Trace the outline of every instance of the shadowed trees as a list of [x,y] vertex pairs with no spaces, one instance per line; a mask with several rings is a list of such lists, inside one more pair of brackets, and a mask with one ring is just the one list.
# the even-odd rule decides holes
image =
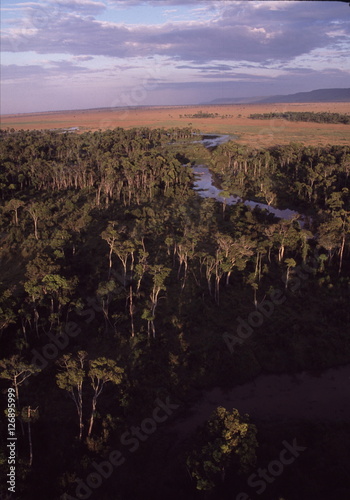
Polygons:
[[[80,477],[88,476],[87,465],[115,446],[123,432],[142,418],[152,415],[155,398],[162,394],[177,394],[185,401],[203,388],[234,384],[263,370],[279,372],[312,368],[321,369],[350,360],[347,330],[349,322],[349,148],[341,146],[304,147],[301,143],[262,149],[229,142],[204,155],[191,130],[139,129],[65,135],[48,131],[0,133],[1,172],[0,235],[1,242],[0,341],[4,362],[17,355],[16,363],[2,365],[0,371],[19,388],[28,433],[40,407],[40,419],[32,429],[33,436],[20,436],[20,460],[27,465],[34,455],[32,475],[19,475],[18,483],[28,482],[28,491],[40,498],[59,497]],[[196,486],[207,488],[222,484],[253,458],[256,444],[251,424],[237,413],[220,410],[195,444],[188,465]],[[300,217],[287,222],[256,208],[252,210],[243,203],[233,205],[202,197],[192,189],[193,175],[188,165],[202,157],[210,166],[226,197],[235,193],[279,206],[295,208],[310,215],[308,224]],[[159,431],[159,447],[146,448],[128,460],[124,491],[122,485],[120,495],[136,497],[129,477],[145,478],[144,456],[151,470],[159,472],[158,451],[167,447],[166,432]],[[231,355],[221,335],[241,328],[246,335]],[[36,361],[44,366],[35,382],[22,391],[34,352]],[[47,462],[45,453],[36,453],[37,442],[56,450]],[[48,491],[37,493],[39,472],[47,478]],[[262,325],[250,329],[249,319],[264,315]],[[171,476],[176,482],[185,471],[183,458],[180,471]],[[188,477],[184,479],[184,490],[193,496]],[[107,497],[115,494],[115,484],[111,478],[112,491],[100,492]],[[284,295],[272,303],[273,290]],[[55,360],[60,350],[58,366],[48,362]],[[54,417],[57,435],[51,431]],[[66,407],[62,396],[69,395]],[[72,432],[78,437],[72,444]]]
[[195,437],[193,445],[193,450],[187,459],[187,465],[192,477],[196,482],[196,489],[203,491],[210,491],[225,480],[225,476],[228,468],[234,464],[238,470],[247,471],[254,466],[256,459],[255,451],[258,445],[256,438],[257,431],[255,425],[249,423],[249,415],[241,416],[236,409],[229,411],[222,407],[218,407],[213,413],[203,428],[198,431]]

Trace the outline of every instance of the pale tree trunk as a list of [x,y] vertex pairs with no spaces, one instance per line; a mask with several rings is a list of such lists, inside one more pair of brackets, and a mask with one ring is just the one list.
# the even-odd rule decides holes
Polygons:
[[279,250],[279,262],[281,262],[283,258],[285,249],[284,245],[281,245],[280,249]]
[[81,406],[78,410],[79,418],[79,439],[81,442],[83,431],[83,425],[82,416],[83,418],[82,412],[82,408]]
[[286,275],[285,288],[286,289],[287,289],[289,280],[290,268],[291,267],[287,267]]
[[78,398],[72,391],[71,395],[73,400],[74,400],[77,410],[79,421],[79,439],[81,442],[84,427],[83,422],[82,401],[82,386],[81,384],[79,388],[78,386]]
[[[151,299],[152,301],[152,311],[151,313],[153,318],[155,317],[155,311],[157,306],[158,300],[158,295],[160,290],[155,291],[153,290]],[[154,319],[153,319],[150,321],[150,325],[152,328],[153,339],[154,337],[155,339],[156,333],[154,322]]]
[[342,265],[344,249],[345,245],[345,235],[343,234],[340,250],[339,256],[340,254],[339,268],[338,273],[340,274],[342,269]]
[[97,399],[96,392],[92,400],[92,410],[90,418],[88,433],[88,437],[90,437],[91,434],[94,421],[95,414],[97,403]]
[[134,337],[135,335],[134,326],[133,313],[134,315],[133,304],[133,298],[132,287],[130,284],[129,297],[129,309],[131,321],[131,337]]
[[111,272],[112,266],[112,256],[113,248],[114,247],[110,246],[109,259],[109,268],[108,279],[110,279]]
[[101,195],[102,185],[100,184],[97,190],[96,195],[96,206],[99,206],[100,205],[100,201]]
[[215,300],[218,305],[219,305],[219,300],[220,286],[220,282],[221,276],[217,274],[216,273],[215,280]]
[[29,467],[31,467],[32,466],[33,458],[32,435],[31,437],[31,425],[30,421],[31,415],[31,409],[29,405],[28,410],[28,431],[29,449]]
[[38,240],[38,236],[37,227],[38,220],[37,218],[33,218],[34,224],[34,232],[36,240]]
[[[16,379],[14,379],[13,382],[15,390],[16,398],[18,406],[18,411],[20,411],[20,406],[19,393],[18,384]],[[22,435],[24,436],[25,434],[23,422],[22,418],[17,419],[19,420],[21,427]]]
[[182,289],[184,289],[186,283],[187,275],[188,266],[187,259],[186,260],[184,264],[185,266],[184,271],[184,275],[183,280]]

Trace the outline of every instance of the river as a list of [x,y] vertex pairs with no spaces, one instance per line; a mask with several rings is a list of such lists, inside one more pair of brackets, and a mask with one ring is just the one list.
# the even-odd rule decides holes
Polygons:
[[[225,200],[220,194],[221,190],[214,186],[212,175],[208,167],[204,165],[197,165],[193,167],[193,171],[196,175],[196,179],[194,183],[194,188],[202,198],[212,198],[223,203]],[[297,212],[289,209],[280,210],[280,209],[261,203],[250,200],[243,200],[238,196],[231,196],[226,198],[226,205],[230,205],[242,202],[246,205],[252,208],[258,207],[264,209],[280,218],[290,220],[295,217],[300,216],[301,221],[303,221],[305,217]],[[208,135],[210,134],[204,136],[203,140],[193,142],[203,144],[206,148],[210,149],[233,139],[235,137],[228,135]]]

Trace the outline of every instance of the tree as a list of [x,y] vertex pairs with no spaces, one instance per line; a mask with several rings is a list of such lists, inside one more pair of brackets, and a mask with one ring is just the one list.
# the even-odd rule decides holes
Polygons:
[[56,381],[59,388],[67,391],[74,402],[77,410],[79,421],[79,440],[82,440],[83,426],[83,383],[85,376],[85,362],[88,354],[84,351],[79,351],[76,356],[69,354],[63,356],[57,363],[63,371],[56,375]]
[[330,262],[336,249],[338,249],[339,257],[339,263],[338,272],[340,275],[342,268],[345,245],[349,238],[350,230],[350,212],[341,208],[337,210],[333,210],[327,214],[326,222],[320,223],[318,241],[328,252]]
[[115,280],[111,279],[108,281],[99,283],[97,291],[98,302],[102,305],[101,306],[105,321],[105,329],[107,333],[109,318],[109,306],[112,300],[112,296],[117,294],[118,291]]
[[69,302],[69,296],[77,284],[78,278],[74,277],[68,280],[64,277],[58,274],[48,274],[42,278],[42,286],[44,294],[50,295],[51,307],[51,312],[53,315],[56,309],[58,314],[62,306]]
[[118,367],[115,361],[101,357],[90,362],[90,367],[88,375],[91,381],[91,385],[94,391],[92,402],[92,408],[89,425],[88,433],[88,437],[90,437],[92,430],[98,398],[102,392],[106,383],[111,382],[116,385],[120,384],[122,380],[122,376],[124,372],[123,368]]
[[238,471],[245,472],[249,470],[255,463],[256,458],[255,451],[258,446],[256,436],[257,431],[255,425],[249,423],[249,415],[241,416],[236,409],[229,411],[222,407],[218,407],[214,412],[203,428],[198,431],[195,440],[194,448],[187,459],[187,465],[191,475],[196,482],[196,488],[199,490],[210,491],[218,484],[224,481],[226,471],[231,464],[236,466]]
[[152,289],[150,294],[151,304],[151,310],[150,312],[151,316],[148,320],[148,334],[150,325],[152,328],[153,338],[155,338],[156,333],[154,324],[155,314],[159,299],[159,294],[162,290],[166,290],[165,281],[169,275],[172,269],[166,267],[163,265],[155,265],[151,267],[150,272],[152,276],[153,280],[153,284]]
[[[5,290],[0,294],[0,340],[3,331],[11,324],[15,323],[17,319],[17,315],[14,308],[15,307],[14,292],[15,287]],[[0,285],[4,285],[1,281]]]
[[4,212],[13,211],[14,213],[14,215],[15,225],[18,226],[18,209],[24,206],[24,202],[21,200],[15,199],[11,199],[6,205],[4,209],[6,211]]
[[105,231],[102,232],[101,237],[106,241],[108,245],[110,250],[109,253],[109,266],[108,279],[110,279],[111,272],[112,266],[112,257],[116,242],[117,242],[118,238],[118,233],[114,227],[114,223],[110,222],[107,227]]
[[39,219],[44,219],[48,217],[49,216],[49,212],[47,208],[43,203],[37,202],[32,202],[26,209],[31,216],[33,220],[34,226],[34,235],[36,240],[40,239],[39,238],[38,233],[38,223]]
[[38,324],[39,316],[39,305],[43,300],[45,296],[45,285],[43,281],[47,275],[55,274],[59,270],[59,266],[54,263],[51,258],[45,255],[35,256],[35,258],[27,264],[26,271],[26,275],[27,281],[24,282],[24,288],[32,304],[34,312],[34,321],[37,334],[39,336]]
[[292,258],[287,258],[285,259],[285,263],[287,266],[286,276],[285,285],[285,289],[287,289],[289,280],[290,272],[291,268],[293,268],[297,266],[296,261]]
[[175,252],[178,257],[179,261],[179,266],[177,275],[179,280],[182,265],[184,268],[183,278],[182,285],[182,289],[185,287],[187,275],[188,267],[188,263],[189,259],[193,258],[194,254],[195,247],[197,242],[196,236],[193,232],[180,239],[180,241],[175,241]]
[[343,187],[342,192],[333,192],[327,201],[327,205],[329,208],[327,216],[327,221],[323,224],[321,224],[320,229],[321,240],[327,240],[327,235],[335,244],[335,245],[339,250],[339,265],[338,272],[340,275],[342,268],[344,251],[346,242],[349,240],[350,228],[350,212],[344,208],[348,206],[346,199],[349,198],[349,190]]
[[30,468],[32,466],[33,458],[33,449],[32,442],[31,427],[31,423],[34,423],[39,418],[39,414],[38,407],[34,409],[29,406],[27,406],[22,409],[21,416],[22,421],[27,422],[28,427],[28,431],[29,453],[29,464]]
[[118,241],[116,245],[114,245],[113,251],[114,251],[122,263],[123,267],[123,283],[126,287],[126,279],[129,256],[131,261],[131,272],[133,271],[134,263],[134,253],[136,249],[132,241],[127,240],[125,241]]
[[227,185],[227,182],[223,182],[222,185],[222,190],[219,194],[219,196],[223,198],[222,208],[223,212],[223,216],[226,208],[227,200],[231,195],[229,188]]
[[12,383],[15,390],[17,403],[20,409],[19,390],[19,386],[28,378],[32,375],[39,372],[41,370],[34,365],[32,365],[23,360],[19,355],[14,355],[8,359],[4,359],[0,360],[0,378],[11,380]]
[[135,273],[137,280],[137,282],[136,293],[139,294],[141,285],[141,282],[144,276],[149,265],[147,259],[149,258],[149,254],[145,249],[141,249],[139,253],[139,262],[136,264],[135,269]]

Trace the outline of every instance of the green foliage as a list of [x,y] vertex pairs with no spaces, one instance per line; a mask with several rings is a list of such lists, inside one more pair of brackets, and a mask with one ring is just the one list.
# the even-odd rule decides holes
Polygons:
[[114,384],[120,384],[122,380],[122,376],[124,372],[123,368],[117,366],[116,361],[108,359],[101,357],[94,360],[90,361],[89,365],[90,367],[88,374],[91,380],[92,387],[101,387],[101,391],[104,384],[108,382],[112,382]]
[[59,388],[67,391],[74,395],[74,391],[77,389],[80,390],[82,386],[85,376],[85,360],[87,356],[87,353],[83,351],[78,351],[76,358],[71,354],[64,355],[59,361],[58,363],[63,372],[56,374],[56,381]]
[[0,360],[0,378],[6,379],[11,381],[16,391],[17,402],[19,403],[19,395],[18,390],[19,386],[23,384],[27,378],[34,374],[39,372],[40,370],[38,367],[25,361],[19,354],[15,354],[9,358]]
[[218,407],[213,413],[203,429],[198,432],[195,441],[195,447],[187,460],[187,464],[192,476],[196,481],[196,488],[199,490],[211,490],[225,478],[225,474],[231,463],[235,464],[239,471],[246,472],[255,465],[256,458],[255,451],[258,445],[256,438],[256,427],[250,423],[247,415],[241,416],[235,408],[231,412],[222,407]]
[[269,120],[277,118],[278,119],[283,119],[291,121],[302,121],[306,122],[327,123],[333,123],[350,124],[350,116],[346,114],[323,112],[295,112],[289,111],[280,113],[275,112],[260,114],[251,114],[248,118],[255,119],[260,119]]

